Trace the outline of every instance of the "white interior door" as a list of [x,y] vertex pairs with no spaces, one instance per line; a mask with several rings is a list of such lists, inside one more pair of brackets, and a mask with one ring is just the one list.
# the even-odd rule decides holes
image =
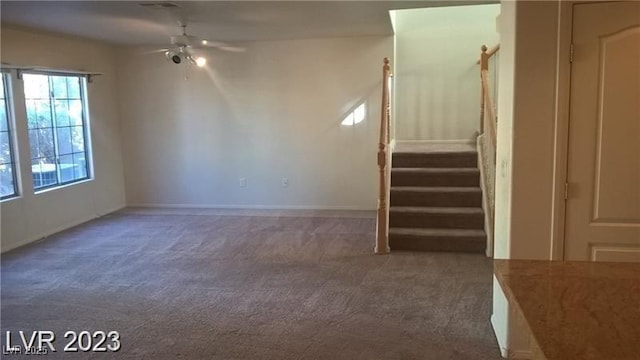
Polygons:
[[640,1],[575,4],[573,11],[573,59],[571,73],[571,96],[568,168],[569,197],[566,209],[565,260],[572,260],[640,262]]

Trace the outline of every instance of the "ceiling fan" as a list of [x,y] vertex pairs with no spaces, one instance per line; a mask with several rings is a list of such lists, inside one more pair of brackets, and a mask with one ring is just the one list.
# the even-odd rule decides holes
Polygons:
[[225,51],[236,52],[245,52],[244,48],[232,46],[222,42],[216,41],[212,41],[195,36],[187,33],[187,26],[185,22],[180,22],[180,26],[182,30],[182,35],[174,35],[170,37],[170,47],[157,50],[163,52],[167,59],[176,64],[181,64],[184,60],[188,63],[202,67],[206,65],[206,58],[198,54],[200,50],[213,48]]

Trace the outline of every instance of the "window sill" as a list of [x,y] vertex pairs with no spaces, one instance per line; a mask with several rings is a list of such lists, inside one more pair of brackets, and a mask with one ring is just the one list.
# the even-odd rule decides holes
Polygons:
[[48,187],[40,190],[35,190],[33,194],[38,195],[53,191],[70,187],[85,183],[91,182],[95,179],[91,178],[86,179],[69,183],[57,186]]
[[19,194],[16,194],[9,197],[2,199],[0,199],[0,203],[3,203],[8,202],[22,198],[23,197]]

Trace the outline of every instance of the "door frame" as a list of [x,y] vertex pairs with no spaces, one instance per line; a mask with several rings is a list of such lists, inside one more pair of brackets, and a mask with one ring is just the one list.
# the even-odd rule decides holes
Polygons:
[[559,1],[559,15],[556,72],[556,98],[554,138],[554,152],[551,223],[551,260],[564,260],[565,232],[566,204],[565,195],[568,171],[569,127],[570,120],[571,70],[571,64],[570,60],[573,24],[573,6],[581,1]]

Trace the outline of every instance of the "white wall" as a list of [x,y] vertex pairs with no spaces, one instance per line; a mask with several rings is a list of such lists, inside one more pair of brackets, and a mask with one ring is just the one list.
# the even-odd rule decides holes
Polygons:
[[[497,113],[498,118],[496,160],[495,195],[494,240],[494,258],[499,259],[509,258],[510,249],[511,209],[511,180],[513,137],[513,107],[515,80],[516,19],[516,2],[504,1],[501,4],[500,27],[499,83],[498,106]],[[494,275],[493,280],[493,310],[491,321],[503,357],[508,358],[510,348],[513,353],[517,347],[513,342],[513,336],[509,336],[510,330],[513,326],[515,317],[497,280]]]
[[553,185],[555,116],[556,112],[556,91],[558,56],[558,24],[559,1],[517,1],[516,6],[516,28],[515,67],[515,82],[513,94],[513,117],[498,115],[500,120],[511,124],[513,148],[512,152],[510,234],[509,258],[551,260],[552,197]]
[[[501,35],[498,122],[498,136],[496,190],[495,249],[495,258],[550,260],[552,247],[554,163],[554,143],[557,105],[556,92],[558,59],[559,13],[560,1],[503,1],[501,5]],[[522,358],[530,355],[528,337],[514,312],[502,299],[501,289],[494,278],[494,298],[492,322],[502,349],[509,352],[512,358]]]
[[[376,150],[379,127],[382,59],[393,55],[392,37],[345,38],[245,43],[247,51],[243,53],[209,52],[208,70],[191,68],[185,81],[186,67],[171,64],[160,54],[148,54],[146,48],[125,49],[118,58],[120,82],[119,95],[123,124],[127,202],[131,205],[172,206],[356,209],[375,209],[377,182]],[[367,118],[355,127],[340,126],[343,116],[362,100],[367,104]],[[290,180],[287,189],[280,186],[283,176]],[[247,188],[239,187],[239,178],[246,178]]]
[[[16,104],[16,117],[22,185],[22,192],[20,197],[0,202],[1,234],[0,247],[3,252],[74,225],[113,211],[124,206],[124,182],[120,136],[120,130],[116,99],[116,84],[114,52],[112,47],[91,41],[27,30],[7,28],[3,26],[1,30],[1,61],[14,65],[35,66],[63,69],[77,69],[104,73],[87,86],[95,179],[77,184],[36,194],[31,190],[29,145],[23,104]],[[14,77],[14,86],[22,89],[22,84]]]
[[479,67],[476,63],[480,54],[480,47],[484,44],[491,47],[500,41],[496,28],[496,18],[500,10],[500,5],[477,5],[419,9],[394,11],[395,22],[397,61],[395,66],[396,104],[396,139],[401,140],[475,140],[474,135],[479,128],[480,106],[480,90]]

